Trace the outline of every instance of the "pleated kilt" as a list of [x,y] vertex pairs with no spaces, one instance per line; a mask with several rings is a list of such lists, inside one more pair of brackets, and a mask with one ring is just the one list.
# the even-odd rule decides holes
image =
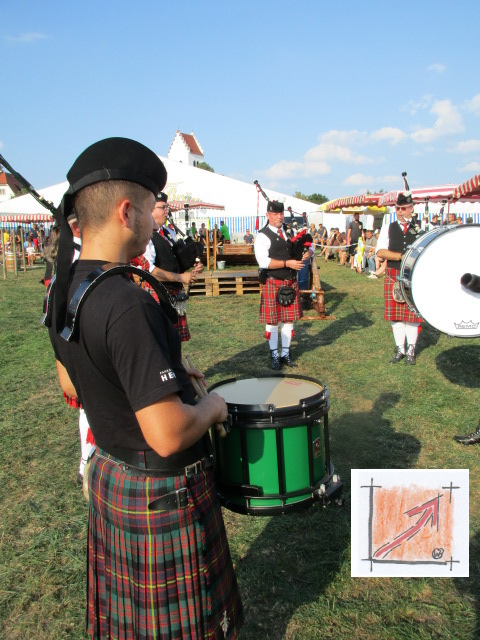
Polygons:
[[384,287],[384,319],[390,321],[419,323],[423,322],[423,319],[419,317],[407,307],[406,303],[398,303],[392,298],[393,286],[400,274],[400,270],[387,267],[385,272]]
[[[261,294],[259,318],[260,322],[273,325],[280,323],[278,322],[290,323],[302,317],[303,315],[300,297],[297,282],[296,280],[279,280],[268,277],[265,284],[262,288]],[[278,289],[283,286],[290,286],[295,289],[296,295],[294,301],[291,305],[285,307],[279,304],[277,300]]]
[[[230,554],[220,506],[214,489],[213,467],[192,476],[160,477],[135,476],[123,470],[121,461],[98,449],[89,470],[90,503],[88,536],[87,631],[91,638],[114,640],[188,639],[192,640],[236,638],[243,621],[243,611]],[[147,506],[154,498],[188,486],[188,506],[184,509],[149,511]]]

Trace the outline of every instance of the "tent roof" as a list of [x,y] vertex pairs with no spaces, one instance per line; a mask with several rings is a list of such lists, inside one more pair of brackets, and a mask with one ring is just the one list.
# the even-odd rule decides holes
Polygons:
[[362,207],[374,205],[374,206],[378,204],[381,194],[362,194],[362,195],[343,197],[329,202],[326,205],[325,211],[329,211],[335,209],[349,207]]
[[[9,222],[52,221],[53,217],[49,210],[43,206],[30,194],[26,194],[0,203],[0,222]],[[39,190],[39,194],[56,206],[58,206],[69,185],[66,181],[59,184]]]
[[[429,198],[430,202],[440,202],[443,200],[451,199],[456,185],[450,184],[438,186],[424,187],[409,190],[412,192],[413,203],[424,202],[427,197]],[[379,206],[393,206],[395,205],[398,194],[406,191],[404,190],[394,190],[382,195],[379,201]]]
[[480,174],[477,174],[456,188],[453,195],[453,199],[468,198],[474,196],[480,197]]

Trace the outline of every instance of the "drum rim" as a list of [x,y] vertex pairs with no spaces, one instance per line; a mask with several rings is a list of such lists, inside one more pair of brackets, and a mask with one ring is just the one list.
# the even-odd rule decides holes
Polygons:
[[328,411],[329,405],[329,392],[328,387],[314,378],[309,376],[289,374],[275,374],[262,374],[254,376],[245,376],[219,381],[208,388],[208,392],[213,391],[224,385],[244,380],[273,378],[302,380],[314,383],[322,387],[321,391],[305,398],[300,398],[297,404],[279,408],[271,403],[257,404],[246,404],[226,402],[229,412],[233,417],[246,415],[250,418],[257,417],[268,419],[274,416],[281,416],[302,415],[307,411],[318,410],[323,404]]

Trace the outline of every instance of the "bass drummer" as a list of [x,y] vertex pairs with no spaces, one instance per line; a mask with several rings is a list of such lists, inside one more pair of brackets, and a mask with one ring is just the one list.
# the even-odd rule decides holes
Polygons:
[[395,299],[393,289],[400,273],[401,261],[408,247],[415,241],[420,230],[412,221],[414,207],[411,192],[407,191],[398,194],[395,208],[397,221],[383,224],[377,244],[376,256],[387,260],[386,275],[384,285],[384,319],[391,322],[395,345],[394,355],[390,360],[390,364],[395,364],[404,359],[407,364],[416,365],[416,358],[415,349],[422,319],[409,309],[405,302]]

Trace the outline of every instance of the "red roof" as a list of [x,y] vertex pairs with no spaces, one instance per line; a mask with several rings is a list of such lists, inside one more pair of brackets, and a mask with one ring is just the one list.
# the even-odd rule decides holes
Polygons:
[[193,154],[199,155],[203,157],[203,154],[199,147],[197,142],[193,134],[190,134],[180,133],[190,150]]
[[12,175],[8,173],[1,171],[0,174],[0,185],[8,185],[14,194],[16,195],[22,191],[23,187],[19,181]]

